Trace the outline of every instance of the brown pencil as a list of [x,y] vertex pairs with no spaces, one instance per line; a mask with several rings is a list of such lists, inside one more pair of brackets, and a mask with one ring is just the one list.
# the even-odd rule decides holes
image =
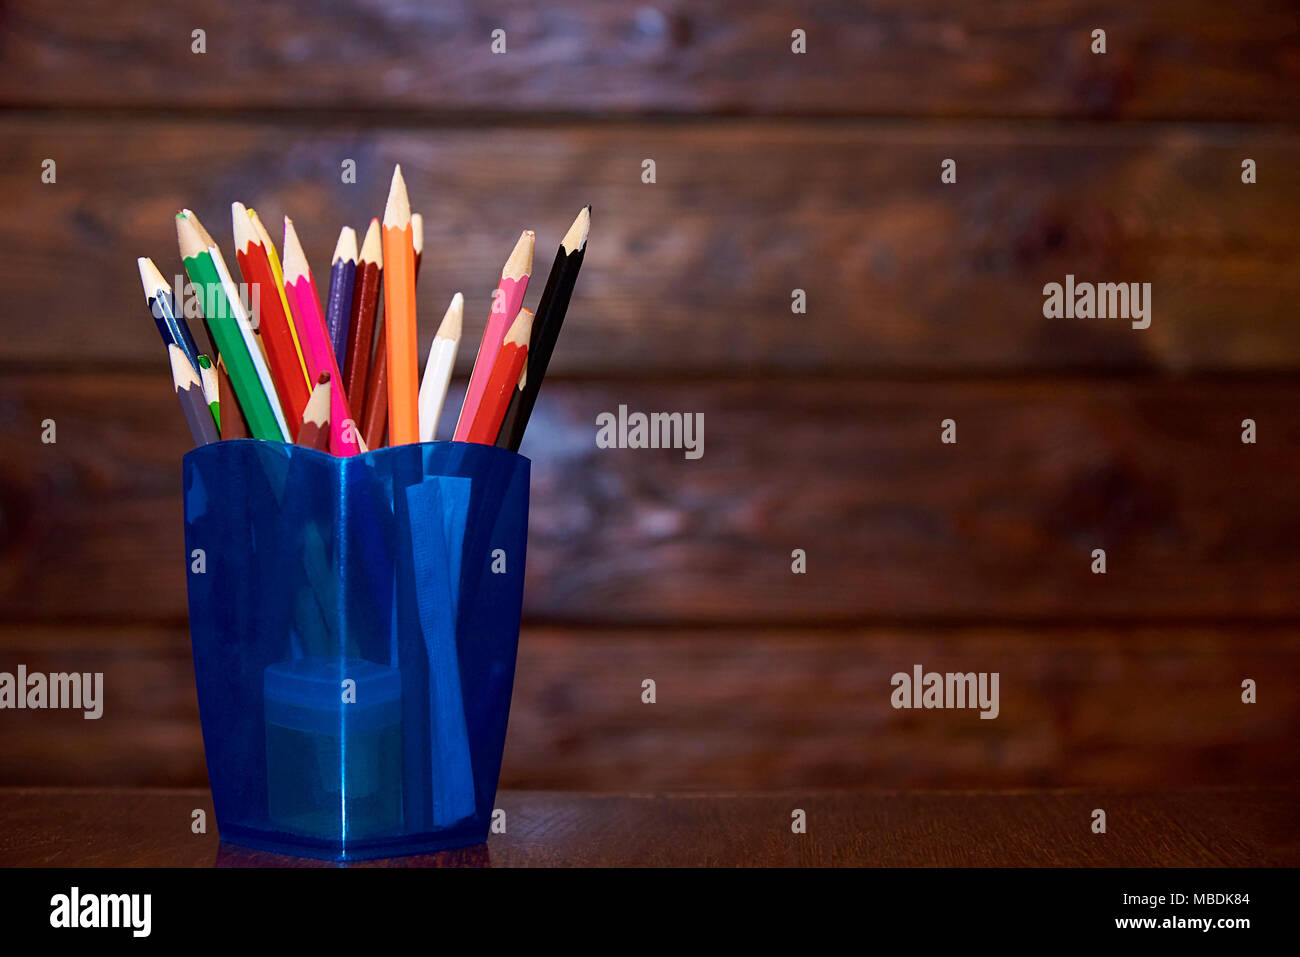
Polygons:
[[351,409],[364,415],[366,404],[366,385],[371,366],[371,350],[374,338],[377,307],[382,279],[382,248],[379,219],[371,220],[360,251],[354,284],[349,325],[349,341],[345,354],[343,386]]
[[322,371],[305,408],[300,428],[296,440],[297,444],[323,451],[328,449],[330,429],[331,386],[329,373]]
[[219,406],[222,412],[221,419],[221,436],[222,440],[248,438],[249,432],[242,410],[238,403],[223,360],[220,356],[216,362],[218,386]]

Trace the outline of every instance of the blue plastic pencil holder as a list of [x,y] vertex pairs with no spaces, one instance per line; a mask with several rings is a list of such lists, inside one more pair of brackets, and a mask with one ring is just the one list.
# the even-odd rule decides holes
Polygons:
[[522,601],[530,462],[509,450],[467,443],[413,443],[344,459],[296,445],[248,439],[209,444],[186,453],[183,466],[189,614],[198,699],[210,786],[221,839],[253,848],[329,860],[355,860],[432,851],[485,841],[495,798],[512,691]]

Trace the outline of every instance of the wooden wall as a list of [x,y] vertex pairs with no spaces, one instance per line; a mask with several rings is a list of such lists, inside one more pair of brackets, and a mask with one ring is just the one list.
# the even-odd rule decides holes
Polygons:
[[[323,270],[339,226],[380,214],[392,165],[400,160],[427,227],[420,314],[429,318],[456,288],[467,292],[467,341],[477,341],[496,274],[520,227],[536,227],[542,265],[580,204],[594,204],[593,241],[525,451],[535,459],[525,618],[503,786],[595,789],[1224,784],[1293,782],[1300,770],[1300,493],[1298,489],[1300,233],[1300,26],[1292,3],[1120,2],[717,4],[522,3],[171,3],[9,0],[0,9],[0,247],[0,669],[105,671],[106,716],[0,711],[0,783],[201,784],[205,780],[186,629],[178,460],[188,443],[135,275],[138,254],[178,270],[170,212],[190,205],[225,242],[231,199],[295,218],[314,267]],[[1002,716],[891,710],[888,677],[912,667],[1001,672]],[[1042,319],[1042,286],[1070,272],[1083,279],[1153,283],[1153,325]],[[595,415],[618,408],[704,413],[705,455],[595,448]],[[958,445],[939,444],[943,418],[958,420]],[[958,184],[940,185],[939,163],[958,159]],[[1089,32],[1107,29],[1109,53],[1089,53]],[[1090,574],[1090,551],[1107,549],[1108,574]],[[808,574],[790,574],[791,549],[807,550]],[[1257,705],[1239,702],[1245,677],[1260,682]],[[808,54],[789,52],[793,28],[808,30]],[[808,315],[790,314],[793,288],[807,290]],[[644,677],[658,681],[658,704],[640,704]],[[1260,182],[1242,185],[1240,162],[1256,159]],[[1257,420],[1258,444],[1241,444],[1242,419]],[[488,52],[494,28],[507,30],[507,54]],[[206,29],[207,53],[190,53],[192,29]],[[642,159],[656,159],[657,183],[641,183]],[[57,444],[39,442],[45,418],[57,421]],[[43,159],[56,159],[57,183],[40,182]],[[358,183],[339,182],[346,158],[357,161]]]

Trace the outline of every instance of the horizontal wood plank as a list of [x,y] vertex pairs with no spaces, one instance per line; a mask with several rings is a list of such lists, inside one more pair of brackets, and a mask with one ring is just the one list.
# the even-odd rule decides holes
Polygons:
[[[1300,756],[1291,745],[1300,717],[1300,642],[1293,629],[1192,626],[1165,628],[888,628],[834,632],[791,632],[525,629],[521,644],[501,786],[593,789],[856,787],[1155,787],[1289,783],[1300,774]],[[0,784],[202,786],[206,781],[187,632],[182,629],[114,628],[0,629],[0,671],[103,671],[105,691],[104,717],[86,722],[78,711],[5,711],[0,726]],[[890,706],[891,677],[918,664],[928,671],[998,671],[1000,712],[995,720],[981,720],[973,710],[896,710]],[[1241,703],[1241,681],[1257,681],[1258,704]],[[642,681],[656,681],[656,703],[642,703]]]
[[[1282,0],[1231,6],[1206,0],[1157,0],[1140,4],[1049,0],[973,5],[947,0],[888,0],[867,5],[841,0],[803,6],[766,0],[740,5],[701,5],[675,0],[649,5],[581,0],[545,4],[503,0],[489,10],[461,1],[433,4],[378,4],[351,0],[323,5],[300,0],[174,3],[10,0],[0,23],[6,53],[0,67],[0,96],[7,105],[426,110],[472,117],[479,112],[654,113],[1087,116],[1297,119],[1294,90],[1300,81],[1294,8]],[[1091,32],[1108,30],[1106,54],[1093,54]],[[807,54],[792,53],[792,30],[807,31]],[[506,50],[495,55],[490,45],[495,29],[505,30]],[[193,53],[191,32],[205,29],[206,52]]]
[[[292,214],[321,283],[341,224],[363,225],[381,210],[394,162],[402,163],[416,209],[425,212],[427,253],[419,293],[424,348],[453,291],[467,295],[466,342],[477,342],[503,261],[523,226],[538,230],[537,276],[526,303],[535,304],[559,239],[582,203],[595,204],[590,247],[553,367],[553,375],[651,375],[1090,371],[1274,371],[1300,368],[1300,332],[1294,320],[1300,275],[1292,266],[1300,246],[1300,136],[1229,128],[1063,127],[1032,129],[994,125],[735,124],[668,127],[634,125],[434,131],[132,120],[0,119],[0,241],[10,251],[0,262],[11,333],[0,339],[0,363],[161,364],[159,344],[139,287],[135,257],[152,255],[169,278],[179,273],[172,215],[181,205],[195,209],[229,252],[231,200],[255,205],[277,236],[283,212]],[[1122,319],[1044,319],[1043,286],[1069,274],[1085,282],[1151,282],[1152,327],[1139,331]],[[1240,183],[1242,157],[1258,162],[1259,184]],[[943,158],[958,159],[958,183],[939,183]],[[340,182],[340,162],[356,159],[358,183]],[[655,158],[657,182],[641,183],[642,158]],[[57,161],[57,183],[40,182],[43,159]],[[794,289],[806,292],[807,314],[791,314]],[[461,369],[467,371],[475,350],[461,349]]]
[[[524,616],[532,623],[657,624],[724,622],[813,624],[873,621],[960,621],[1293,620],[1300,616],[1300,492],[1291,467],[1300,433],[1300,404],[1294,382],[1034,381],[684,383],[552,382],[544,389],[523,449],[534,461]],[[181,621],[186,609],[179,459],[190,443],[162,369],[155,375],[0,375],[0,614],[10,620]],[[629,409],[703,415],[702,458],[688,460],[685,449],[597,448],[597,415]],[[941,444],[941,421],[956,420],[957,445]],[[1256,420],[1258,443],[1242,444],[1241,421]],[[57,444],[41,444],[41,422],[56,421]],[[807,574],[791,573],[793,549],[807,552]],[[1107,574],[1090,572],[1096,547],[1107,552]],[[459,385],[447,408],[459,408]]]

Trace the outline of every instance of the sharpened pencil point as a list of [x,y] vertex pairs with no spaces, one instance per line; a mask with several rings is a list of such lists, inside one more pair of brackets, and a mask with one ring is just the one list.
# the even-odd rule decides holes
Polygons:
[[383,219],[383,227],[388,228],[406,229],[410,223],[411,213],[409,198],[399,163],[395,168]]
[[247,208],[241,202],[235,202],[231,204],[233,232],[236,252],[246,252],[252,246],[259,243],[256,228]]
[[535,233],[531,230],[524,230],[521,235],[505,264],[502,271],[502,278],[517,280],[525,275],[531,275],[533,264],[535,244]]
[[196,228],[193,221],[185,212],[185,210],[177,213],[175,219],[179,248],[182,259],[192,259],[205,251],[205,245],[200,234]]
[[370,263],[377,263],[382,269],[382,246],[380,224],[378,218],[372,218],[364,238],[359,257],[360,261]]
[[455,341],[459,341],[462,332],[464,301],[463,293],[457,292],[452,298],[444,316],[435,334],[435,338]]
[[310,276],[310,271],[298,235],[291,219],[285,215],[284,220],[284,235],[282,268],[285,284],[293,283],[305,276]]
[[140,257],[137,261],[143,289],[147,301],[170,291],[163,276],[151,259],[147,257]]
[[562,240],[561,245],[567,254],[571,254],[585,246],[590,227],[590,208],[589,204],[581,210]]
[[344,226],[341,231],[331,261],[331,265],[341,262],[356,262],[358,257],[356,232],[351,226]]

